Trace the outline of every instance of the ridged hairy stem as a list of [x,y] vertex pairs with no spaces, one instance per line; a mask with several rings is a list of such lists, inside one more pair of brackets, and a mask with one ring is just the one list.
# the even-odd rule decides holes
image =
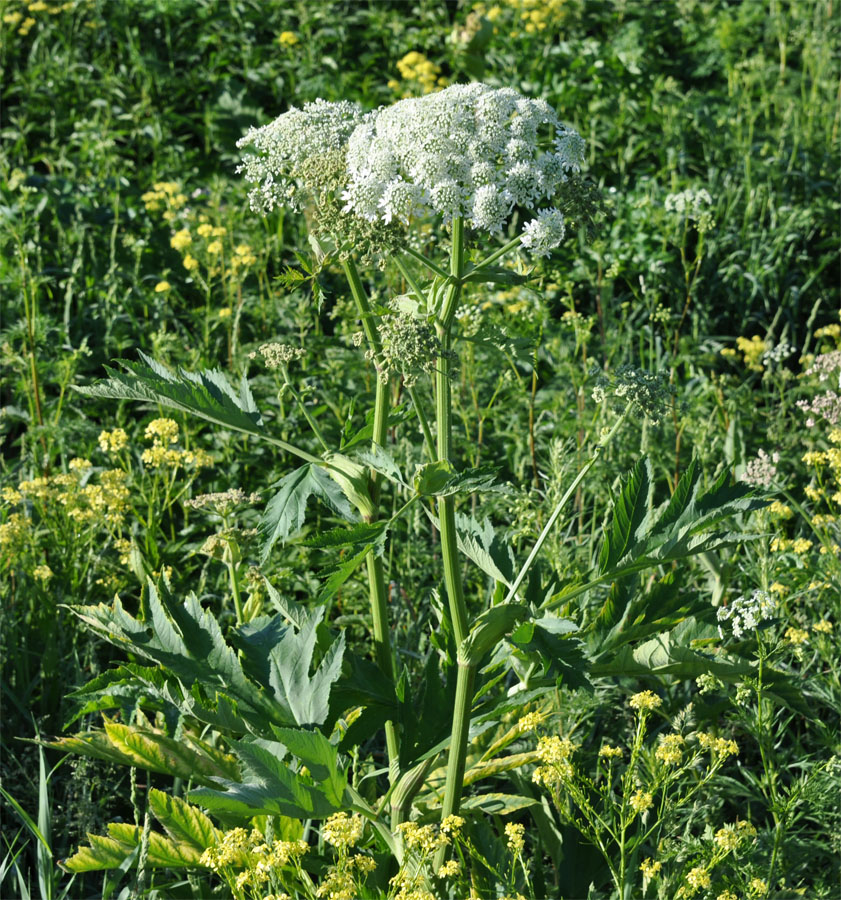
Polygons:
[[[382,558],[371,551],[366,558],[375,653],[378,666],[390,682],[394,683],[394,670],[388,616],[388,597]],[[356,304],[369,345],[378,359],[381,347],[368,299],[353,259],[347,258],[343,260],[343,268]],[[389,400],[389,384],[377,374],[372,441],[372,446],[384,448],[386,441]],[[385,728],[390,782],[394,782],[399,774],[399,743],[396,725],[393,721],[386,721]],[[376,510],[379,502],[379,474],[372,471],[370,478],[370,494]]]
[[[449,461],[452,454],[452,417],[449,375],[450,369],[451,330],[461,293],[461,279],[464,273],[464,220],[456,219],[453,223],[452,246],[450,265],[451,282],[447,288],[438,322],[438,336],[441,343],[441,350],[436,377],[436,406],[437,448],[439,461]],[[459,664],[442,813],[442,819],[449,815],[458,813],[462,790],[476,668]],[[463,591],[455,521],[454,497],[441,497],[438,502],[444,576],[455,641],[458,648],[469,633],[469,622]],[[441,848],[436,855],[434,870],[443,863],[446,848]]]

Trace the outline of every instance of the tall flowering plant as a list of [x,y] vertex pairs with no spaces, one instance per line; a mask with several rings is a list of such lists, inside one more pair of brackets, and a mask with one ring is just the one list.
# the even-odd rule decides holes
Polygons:
[[[344,550],[312,607],[302,608],[263,585],[278,614],[258,624],[248,622],[239,601],[236,626],[226,634],[193,595],[179,604],[165,579],[149,583],[137,618],[120,605],[83,607],[77,613],[99,635],[153,664],[117,667],[80,691],[89,710],[126,706],[135,724],[59,740],[54,746],[192,779],[189,800],[225,818],[269,816],[261,834],[232,842],[194,810],[190,862],[223,874],[235,893],[294,877],[303,896],[321,896],[372,871],[368,856],[344,853],[319,887],[299,863],[305,851],[301,821],[328,820],[321,838],[334,846],[330,823],[353,816],[353,841],[392,856],[400,870],[375,896],[427,898],[450,889],[441,880],[468,876],[459,867],[475,854],[469,835],[460,844],[464,785],[541,759],[539,753],[499,757],[520,732],[509,729],[489,746],[479,764],[467,770],[480,667],[487,662],[516,674],[522,691],[557,682],[586,684],[591,672],[606,675],[647,672],[630,646],[681,623],[690,613],[673,597],[671,574],[643,590],[639,573],[744,539],[719,527],[724,516],[759,505],[748,486],[730,486],[726,473],[704,494],[699,467],[690,465],[666,505],[654,506],[652,466],[643,458],[627,476],[618,492],[593,571],[559,590],[534,590],[532,568],[561,513],[633,407],[656,419],[671,400],[668,386],[642,372],[623,372],[599,385],[599,400],[617,404],[618,411],[559,500],[526,559],[516,566],[514,551],[473,519],[455,517],[458,496],[497,489],[494,472],[465,466],[454,447],[451,385],[463,305],[471,284],[520,284],[526,277],[499,262],[520,251],[528,260],[547,256],[562,243],[569,222],[588,224],[598,203],[580,176],[585,144],[545,102],[482,84],[469,83],[367,113],[355,103],[316,101],[249,132],[240,143],[249,149],[242,166],[257,214],[282,206],[305,213],[318,265],[336,259],[343,270],[361,327],[359,341],[376,372],[369,449],[334,449],[288,375],[300,351],[274,342],[259,349],[313,432],[309,451],[276,436],[263,419],[245,378],[236,389],[220,371],[170,371],[146,357],[129,363],[87,393],[163,404],[269,443],[300,463],[277,484],[260,523],[264,558],[301,528],[309,498],[319,497],[352,525],[309,538],[308,544]],[[457,676],[443,691],[437,669],[427,667],[423,696],[414,700],[396,671],[383,552],[394,523],[416,504],[424,504],[439,533],[446,602],[444,638],[436,644]],[[66,863],[73,871],[113,866],[139,845],[141,859],[174,858],[171,809],[156,796],[141,832],[118,828]],[[375,666],[348,653],[342,632],[325,644],[324,602],[362,565],[367,572]],[[391,414],[392,388],[400,378],[410,396],[427,461],[408,478],[387,451],[388,430],[407,421]],[[365,799],[342,754],[383,725],[389,787],[377,804]],[[387,308],[374,305],[365,287],[387,266],[394,266],[408,289]],[[462,572],[468,560],[496,584],[478,616],[470,611]],[[181,744],[135,711],[151,700],[154,709],[176,709],[186,722]],[[597,619],[571,620],[577,599],[611,588]],[[524,870],[522,833],[512,826],[505,833],[517,861],[505,878],[508,890]],[[640,657],[668,667],[678,639]],[[387,508],[381,497],[386,480],[394,483],[404,502]],[[698,652],[679,665],[704,672],[713,662]],[[482,711],[486,720],[512,701],[502,694]],[[429,410],[417,382],[429,375],[434,402]],[[241,559],[232,549],[229,560],[236,595]],[[231,753],[220,754],[203,729],[219,735]],[[168,831],[150,840],[152,815]],[[517,811],[528,800],[508,797],[503,808]],[[440,737],[441,709],[446,702],[450,714]]]
[[[585,143],[576,132],[564,126],[547,102],[525,98],[514,90],[469,83],[365,114],[355,104],[318,101],[288,112],[269,125],[249,133],[240,144],[256,149],[242,165],[246,178],[255,185],[250,196],[257,212],[283,203],[298,207],[309,200],[314,204],[314,231],[336,242],[375,366],[386,376],[378,379],[374,416],[373,447],[384,447],[388,396],[388,379],[380,330],[376,328],[354,258],[361,251],[387,253],[413,288],[417,321],[402,328],[434,329],[436,340],[422,345],[422,352],[435,354],[435,446],[428,425],[424,430],[433,459],[441,472],[455,471],[450,386],[456,316],[467,281],[494,280],[499,274],[492,265],[518,246],[534,257],[547,256],[565,237],[564,207],[572,198],[570,176],[581,171]],[[459,647],[470,637],[470,622],[463,592],[455,520],[455,494],[439,496],[439,519],[446,588],[454,638]],[[442,817],[458,813],[476,665],[460,661],[451,749]],[[377,659],[384,674],[393,677],[382,561],[373,551],[367,557]],[[427,258],[411,245],[413,228],[430,220],[448,234],[449,262]],[[486,244],[502,235],[508,240],[472,266],[465,261],[468,244]],[[385,726],[392,772],[399,756],[398,739],[392,722]],[[422,287],[410,268],[413,261],[433,279],[429,287]],[[429,420],[412,391],[419,421]],[[521,227],[516,227],[524,211],[533,216]],[[376,472],[371,473],[372,489],[376,491]]]

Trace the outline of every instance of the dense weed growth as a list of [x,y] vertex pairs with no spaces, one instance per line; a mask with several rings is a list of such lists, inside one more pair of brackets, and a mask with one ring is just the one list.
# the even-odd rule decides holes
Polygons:
[[497,3],[0,0],[1,71],[0,232],[2,752],[0,894],[25,897],[444,898],[831,898],[837,893],[841,590],[841,307],[839,299],[839,21],[831,0],[501,1]]

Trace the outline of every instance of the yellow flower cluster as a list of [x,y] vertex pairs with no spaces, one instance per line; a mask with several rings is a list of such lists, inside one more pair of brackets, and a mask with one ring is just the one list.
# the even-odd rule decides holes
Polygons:
[[2,16],[3,23],[12,26],[18,25],[17,33],[23,36],[27,35],[37,21],[32,15],[44,12],[50,15],[57,15],[65,11],[73,9],[76,4],[70,0],[59,5],[52,6],[41,0],[34,0],[26,5],[26,11],[31,14],[26,16],[19,10],[6,13]]
[[538,743],[537,752],[538,758],[544,765],[537,767],[531,776],[534,783],[549,786],[555,785],[561,781],[571,779],[575,773],[569,758],[579,746],[566,738],[552,737],[541,737]]
[[145,466],[153,469],[170,468],[176,468],[180,466],[192,466],[196,468],[205,468],[213,466],[214,462],[210,454],[201,449],[193,451],[174,449],[169,445],[177,443],[179,435],[179,426],[174,420],[167,418],[159,418],[148,424],[144,433],[145,439],[154,441],[152,447],[142,451],[141,460]]
[[350,816],[342,811],[330,816],[325,822],[321,830],[322,838],[329,844],[341,850],[347,849],[355,846],[361,838],[363,829],[363,822],[361,816],[356,815]]
[[406,846],[424,855],[432,853],[440,847],[450,844],[450,836],[430,824],[422,825],[412,822],[400,823],[398,829],[402,835]]
[[755,827],[750,823],[744,820],[736,820],[735,822],[724,826],[715,833],[714,838],[715,844],[721,849],[727,852],[737,849],[740,845],[746,841],[755,839],[757,834]]
[[662,867],[661,861],[654,861],[650,858],[646,858],[642,863],[639,868],[645,879],[649,880],[657,876]]
[[111,431],[103,430],[100,434],[98,440],[99,446],[102,452],[111,453],[117,453],[126,448],[128,444],[128,436],[125,430],[121,428],[117,428]]
[[[120,470],[108,470],[101,473],[98,484],[90,482],[82,485],[80,480],[92,467],[91,461],[77,458],[70,461],[68,465],[70,472],[47,477],[43,476],[20,482],[16,489],[7,488],[2,491],[2,499],[9,505],[16,505],[26,499],[40,504],[42,519],[50,513],[60,513],[76,524],[83,525],[100,522],[112,527],[121,526],[128,507],[129,491],[126,484],[127,474]],[[28,536],[29,522],[21,513],[14,513],[0,529],[0,547],[19,548],[20,542]]]
[[655,757],[665,765],[679,765],[682,760],[683,749],[685,742],[682,736],[676,733],[664,735],[660,735],[659,744],[655,752]]
[[299,43],[299,39],[296,33],[288,30],[280,33],[277,40],[282,47],[292,47]]
[[[396,63],[402,79],[411,86],[417,86],[425,93],[432,93],[437,88],[445,87],[448,83],[447,79],[440,76],[441,68],[430,60],[422,53],[415,51],[411,51]],[[387,85],[395,90],[400,87],[400,83],[393,80]]]
[[515,38],[521,36],[522,32],[528,35],[534,35],[545,32],[552,34],[566,17],[569,11],[567,0],[502,0],[489,6],[485,2],[473,5],[473,11],[494,24],[494,34],[506,33]]
[[813,542],[805,538],[792,539],[788,539],[780,537],[776,537],[771,540],[770,548],[772,552],[783,552],[792,551],[798,555],[802,555],[809,552],[813,546]]
[[623,751],[620,747],[616,747],[606,744],[599,749],[599,758],[604,758],[610,760],[620,758],[623,756]]
[[800,646],[808,642],[809,635],[807,630],[795,627],[788,627],[785,633],[785,639],[794,646]]
[[545,717],[541,712],[530,712],[520,718],[517,723],[516,728],[519,734],[535,731],[542,723]]
[[822,620],[812,625],[812,630],[821,633],[828,634],[832,633],[833,629],[833,623],[827,620]]
[[507,823],[504,830],[507,838],[507,846],[510,851],[515,854],[521,854],[525,844],[524,835],[524,825],[517,823]]
[[701,747],[708,750],[715,755],[724,758],[730,755],[738,755],[739,749],[735,741],[727,739],[714,737],[714,736],[704,732],[697,732],[696,737]]
[[[256,828],[249,832],[242,828],[236,828],[224,833],[217,844],[204,850],[199,860],[199,864],[223,876],[233,877],[234,870],[240,870],[235,878],[236,889],[241,891],[248,886],[265,885],[271,877],[292,861],[296,862],[308,852],[309,846],[306,841],[273,841],[271,845],[265,842],[263,835]],[[280,900],[288,895],[274,895]]]
[[653,806],[653,798],[652,794],[638,789],[629,799],[629,804],[636,813],[641,813],[647,810]]
[[629,699],[629,705],[634,709],[642,712],[655,710],[662,705],[662,699],[650,690],[646,690],[635,694]]
[[718,895],[717,894],[716,900],[739,900],[738,896],[734,892],[727,888],[725,891]]
[[736,339],[737,349],[742,352],[744,364],[749,370],[759,372],[763,371],[762,358],[763,354],[769,349],[768,343],[757,336],[753,336],[750,340],[741,336]]
[[440,878],[444,879],[456,876],[460,874],[461,867],[459,861],[451,859],[439,868],[437,875]]
[[153,189],[141,195],[141,199],[147,211],[152,212],[164,209],[164,218],[169,221],[175,218],[175,213],[187,204],[187,196],[181,192],[180,185],[176,182],[158,182],[153,185]]
[[748,889],[752,896],[765,896],[768,892],[768,887],[765,881],[759,878],[755,877],[749,882]]
[[709,887],[711,883],[711,878],[709,873],[701,866],[690,869],[686,877],[686,882],[690,890],[689,893],[693,893],[701,889],[705,889]]
[[52,578],[54,574],[51,568],[47,564],[42,564],[37,566],[32,570],[32,574],[35,579],[44,583],[48,582]]
[[767,508],[767,512],[772,516],[776,518],[788,519],[792,518],[794,514],[791,508],[778,500],[771,503]]
[[831,324],[817,329],[814,334],[815,338],[831,337],[838,341],[841,337],[841,325],[837,324]]

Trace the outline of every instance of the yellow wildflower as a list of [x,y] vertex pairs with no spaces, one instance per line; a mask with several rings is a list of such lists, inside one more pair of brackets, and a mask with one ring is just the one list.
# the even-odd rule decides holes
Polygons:
[[655,757],[660,761],[666,765],[679,765],[682,759],[682,749],[684,744],[684,740],[682,736],[676,733],[660,736],[660,742],[655,752]]
[[178,423],[169,418],[158,418],[149,423],[146,427],[144,435],[147,440],[152,440],[163,443],[176,443],[179,435],[179,428]]
[[154,290],[157,293],[162,293],[167,292],[172,288],[169,282],[164,280],[159,282],[155,285]]
[[208,254],[213,255],[217,255],[221,253],[223,248],[222,244],[219,240],[214,240],[207,246],[207,250]]
[[451,859],[439,868],[438,873],[437,872],[439,878],[444,878],[456,876],[460,873],[460,864],[457,860]]
[[278,42],[281,46],[288,47],[296,46],[295,45],[300,42],[298,37],[293,31],[282,31],[278,37]]
[[651,691],[647,690],[638,693],[632,696],[629,701],[629,705],[634,709],[640,711],[650,711],[659,708],[662,704],[662,699]]
[[355,846],[361,837],[363,829],[363,822],[361,816],[356,815],[350,816],[342,811],[330,816],[322,826],[321,833],[324,841],[337,848],[347,848]]
[[112,431],[103,430],[100,434],[98,440],[100,449],[104,452],[116,453],[122,450],[128,445],[128,436],[124,429],[117,428]]
[[619,758],[621,758],[623,754],[623,750],[619,747],[615,747],[605,743],[600,749],[598,754],[600,758],[604,758],[609,760]]
[[788,519],[792,518],[794,514],[791,508],[785,504],[779,501],[774,501],[767,509],[768,513],[773,516],[779,518]]
[[812,630],[818,632],[827,634],[832,633],[833,629],[833,623],[827,620],[822,620],[812,625]]
[[189,246],[192,242],[192,237],[188,229],[182,229],[174,233],[170,240],[170,244],[172,248],[178,251],[182,250]]
[[199,263],[192,255],[188,254],[183,257],[183,264],[184,268],[188,271],[193,271],[198,267]]
[[789,627],[785,633],[785,639],[790,643],[796,646],[798,646],[808,642],[809,635],[805,629],[794,627]]
[[650,858],[646,858],[639,867],[645,879],[651,879],[657,876],[663,866],[660,861],[654,861]]
[[517,723],[516,728],[519,733],[524,733],[534,731],[540,726],[544,719],[544,715],[539,712],[530,712],[520,718]]
[[714,754],[723,757],[731,755],[738,755],[738,746],[735,741],[716,737],[707,733],[701,732],[697,732],[696,737],[702,748],[710,750]]
[[231,307],[224,307],[219,309],[218,313],[218,317],[223,320],[232,317],[232,311]]
[[642,813],[653,806],[653,798],[651,794],[638,789],[630,798],[629,803],[636,813]]
[[712,882],[709,873],[702,867],[694,867],[689,872],[686,879],[687,883],[693,892],[703,888],[708,888]]
[[792,548],[796,554],[803,554],[808,552],[812,548],[813,544],[810,540],[803,538],[798,538],[793,543]]
[[508,849],[515,854],[520,854],[524,847],[524,825],[517,823],[509,823],[505,825],[505,834],[508,839],[507,844]]
[[753,877],[749,883],[748,888],[751,894],[757,896],[763,896],[768,893],[768,887],[765,881],[759,878]]
[[35,567],[32,572],[34,578],[45,583],[51,579],[54,573],[48,565],[43,564]]
[[203,223],[198,226],[196,230],[200,237],[204,238],[208,237],[212,234],[213,230],[213,226],[207,223]]

